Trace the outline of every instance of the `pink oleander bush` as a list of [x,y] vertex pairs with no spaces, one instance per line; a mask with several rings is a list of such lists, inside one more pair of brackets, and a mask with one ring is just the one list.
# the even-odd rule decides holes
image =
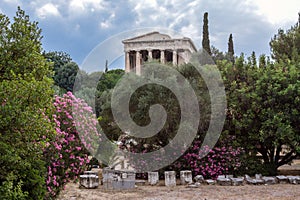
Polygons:
[[92,110],[83,100],[77,98],[70,92],[69,92],[62,97],[56,96],[54,100],[54,105],[57,113],[52,116],[56,127],[56,132],[55,139],[48,142],[45,151],[45,158],[48,164],[47,170],[46,185],[48,193],[47,195],[47,199],[51,199],[57,196],[62,189],[63,189],[67,182],[76,180],[79,174],[86,170],[89,161],[88,157],[89,153],[87,150],[92,150],[93,146],[92,143],[94,138],[89,137],[92,135],[97,136],[96,124],[97,122],[96,117],[93,115]]
[[174,169],[188,169],[192,170],[194,176],[198,175],[202,175],[206,178],[216,179],[218,175],[233,174],[235,170],[237,170],[241,165],[240,160],[240,156],[242,152],[240,148],[234,148],[231,146],[223,146],[219,147],[209,148],[209,146],[204,146],[201,148],[201,141],[197,141],[193,143],[193,145],[182,157],[182,158],[177,161],[173,164]]
[[[233,174],[241,165],[240,157],[242,152],[241,148],[234,148],[229,145],[221,144],[211,149],[209,146],[205,146],[201,147],[202,141],[196,140],[186,152],[182,156],[177,154],[181,153],[176,150],[178,149],[174,149],[174,157],[180,156],[174,163],[162,169],[161,172],[168,170],[175,170],[178,175],[180,170],[191,170],[194,176],[198,175],[202,175],[206,178],[216,179],[218,175]],[[153,159],[149,160],[132,160],[132,163],[134,163],[134,167],[139,170],[145,168],[145,166],[150,165],[154,161],[158,161],[162,158],[158,153],[153,156]],[[121,148],[125,148],[130,151],[134,152],[146,153],[150,151],[145,150],[141,151],[135,148],[139,146],[130,145],[126,144],[127,148],[123,143],[123,147],[121,144]],[[146,178],[147,174],[144,173],[139,174],[140,178]]]

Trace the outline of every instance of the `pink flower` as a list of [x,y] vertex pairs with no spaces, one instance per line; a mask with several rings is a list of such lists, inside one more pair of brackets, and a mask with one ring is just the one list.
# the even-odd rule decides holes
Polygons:
[[79,151],[83,148],[80,147],[75,147],[77,151]]

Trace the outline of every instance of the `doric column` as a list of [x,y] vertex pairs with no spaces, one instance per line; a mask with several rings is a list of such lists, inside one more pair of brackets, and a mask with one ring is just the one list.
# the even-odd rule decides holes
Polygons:
[[177,65],[177,51],[175,50],[173,50],[173,65]]
[[150,60],[151,62],[152,58],[152,49],[148,49],[147,52],[148,50],[148,60]]
[[129,51],[126,51],[125,54],[125,72],[130,72],[130,62],[129,55]]
[[136,74],[139,75],[141,74],[141,67],[140,56],[140,52],[138,51],[136,51]]
[[164,50],[161,50],[160,55],[160,61],[161,63],[165,63],[165,56],[164,52],[165,54]]

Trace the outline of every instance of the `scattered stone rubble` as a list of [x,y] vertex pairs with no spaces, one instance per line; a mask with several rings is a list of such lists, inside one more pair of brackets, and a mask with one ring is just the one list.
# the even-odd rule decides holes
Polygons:
[[135,181],[136,172],[132,170],[122,169],[124,170],[116,170],[108,167],[103,169],[103,183],[104,189],[109,190],[116,190],[131,189],[135,188],[135,184],[136,180]]
[[290,184],[300,184],[300,176],[287,176],[287,178]]
[[[192,171],[185,170],[180,172],[180,184],[185,185],[190,188],[198,188],[202,184],[210,185],[233,186],[241,186],[246,184],[257,185],[287,184],[300,184],[300,176],[285,176],[281,175],[272,177],[270,176],[263,176],[260,174],[256,174],[255,177],[250,177],[248,174],[243,177],[233,177],[233,175],[222,175],[218,176],[216,180],[208,179],[205,180],[202,175],[198,175],[193,178],[192,175]],[[103,184],[105,189],[119,190],[122,189],[134,189],[137,185],[140,186],[146,185],[146,181],[135,180],[135,172],[131,170],[115,170],[107,168],[103,168]],[[92,171],[85,171],[83,175],[80,175],[80,187],[87,188],[97,188],[99,184],[98,172]],[[176,171],[164,171],[165,181],[165,186],[170,187],[176,186]],[[157,185],[159,182],[159,176],[158,172],[148,172],[148,185]]]

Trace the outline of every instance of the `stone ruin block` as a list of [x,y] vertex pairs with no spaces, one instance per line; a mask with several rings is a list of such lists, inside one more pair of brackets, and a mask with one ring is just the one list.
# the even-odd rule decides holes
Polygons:
[[164,172],[165,178],[165,184],[167,187],[171,187],[176,186],[176,175],[175,171],[166,171]]
[[280,175],[278,176],[276,176],[278,183],[283,184],[284,183],[288,183],[288,180],[286,176]]
[[300,184],[300,177],[298,176],[287,176],[288,182],[291,184]]
[[134,189],[135,187],[135,178],[136,174],[135,171],[131,170],[116,170],[108,168],[104,168],[103,171],[103,183],[104,189],[109,190],[117,190],[130,189]]
[[246,175],[245,174],[245,179],[247,183],[247,184],[258,185],[264,184],[264,180],[260,179],[252,179],[250,176]]
[[230,186],[231,184],[231,180],[230,179],[225,177],[224,175],[219,175],[221,176],[218,176],[217,180],[217,184],[223,186]]
[[226,178],[226,176],[224,175],[218,175],[217,179],[218,178]]
[[262,174],[255,174],[255,179],[260,180],[262,180]]
[[89,189],[97,188],[99,185],[99,180],[98,176],[93,173],[89,173],[81,175],[80,176],[80,187],[86,188]]
[[201,183],[197,182],[193,184],[193,183],[187,185],[188,188],[196,188],[200,187]]
[[194,177],[194,182],[199,183],[204,183],[205,181],[203,176],[202,175],[198,175]]
[[234,178],[234,176],[230,174],[229,175],[225,175],[225,178],[230,178],[228,179],[233,178]]
[[185,171],[180,171],[180,179],[181,185],[184,185],[193,183],[192,175],[192,171],[188,170],[183,170]]
[[271,185],[276,184],[276,178],[274,177],[262,177],[262,179],[266,185]]
[[154,185],[158,184],[159,180],[159,173],[157,172],[148,172],[148,182],[150,185]]
[[240,186],[244,184],[244,178],[242,177],[240,178],[230,178],[231,182],[232,185],[235,186]]
[[84,171],[84,175],[94,175],[98,176],[98,172],[94,171]]
[[216,181],[211,179],[208,179],[204,181],[209,185],[215,185]]
[[102,169],[100,168],[92,168],[92,171],[85,171],[84,174],[94,174],[98,176],[99,178],[99,184],[102,185],[102,180],[103,178],[102,173]]

